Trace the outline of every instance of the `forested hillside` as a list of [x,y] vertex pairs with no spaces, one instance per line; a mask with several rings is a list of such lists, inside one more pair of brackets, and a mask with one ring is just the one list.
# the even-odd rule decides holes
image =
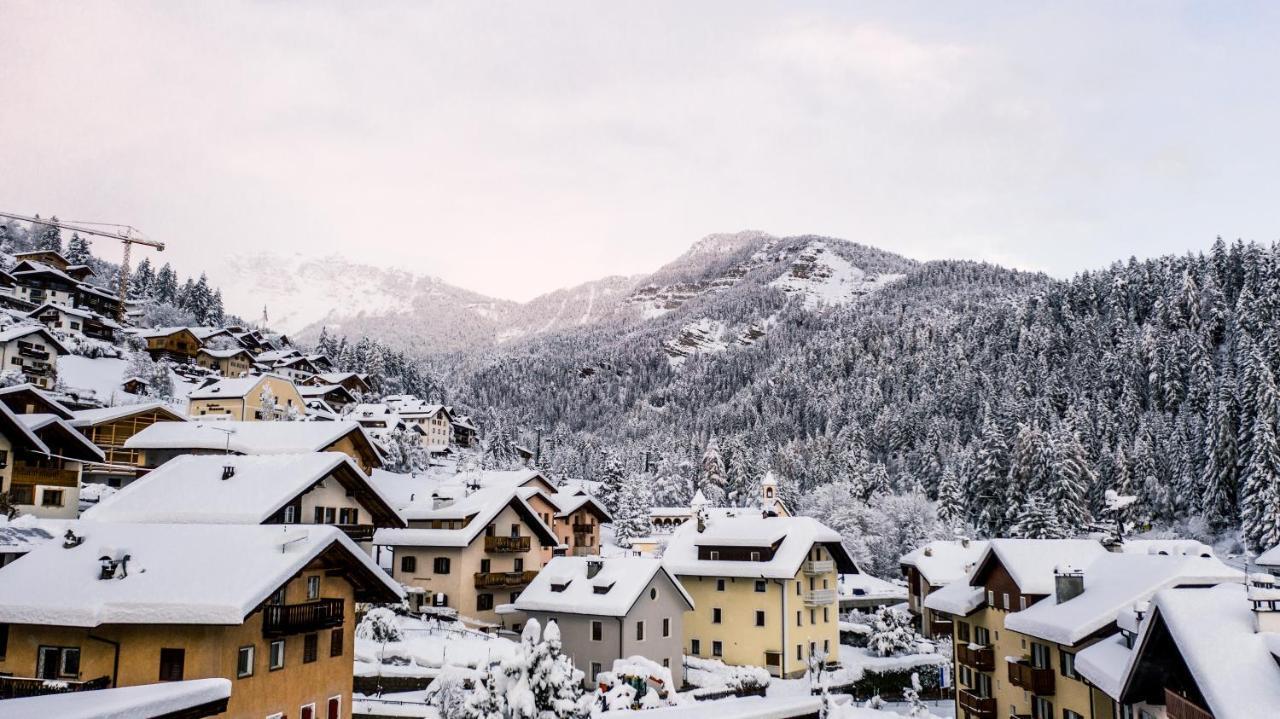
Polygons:
[[[553,471],[573,476],[638,476],[655,493],[636,502],[685,502],[694,490],[741,499],[766,467],[779,471],[791,502],[819,502],[818,487],[835,484],[858,501],[923,492],[947,522],[984,533],[1053,536],[1081,532],[1101,517],[1106,490],[1139,497],[1130,517],[1137,524],[1170,525],[1205,536],[1241,525],[1246,543],[1256,547],[1280,543],[1280,453],[1276,438],[1280,249],[1218,241],[1207,255],[1134,260],[1064,281],[967,262],[932,262],[908,270],[905,278],[847,306],[810,312],[768,283],[751,284],[731,294],[694,299],[665,325],[625,329],[605,327],[547,338],[500,355],[463,379],[457,395],[492,411],[499,432],[544,430],[544,460]],[[679,323],[704,314],[746,323],[770,317],[767,333],[729,351],[695,354],[675,365],[662,350],[661,337]]]

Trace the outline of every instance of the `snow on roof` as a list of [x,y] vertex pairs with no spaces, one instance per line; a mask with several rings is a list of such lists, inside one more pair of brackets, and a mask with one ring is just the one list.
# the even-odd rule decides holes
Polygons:
[[1269,567],[1280,568],[1280,545],[1277,546],[1263,552],[1255,558],[1254,563],[1260,566]]
[[[824,544],[833,554],[844,573],[857,573],[857,569],[841,542],[840,534],[810,517],[764,517],[755,512],[748,516],[711,518],[703,532],[697,532],[697,522],[687,522],[673,532],[663,558],[664,566],[675,575],[793,578],[814,543]],[[703,560],[698,558],[698,546],[751,546],[768,547],[781,540],[773,557],[769,561]],[[854,567],[852,572],[847,571],[846,567]]]
[[1061,564],[1070,564],[1077,567],[1086,566],[1094,559],[1107,551],[1099,541],[1085,539],[992,539],[971,572],[969,579],[971,584],[993,555],[1009,573],[1022,593],[1028,595],[1047,595],[1055,592],[1054,568]]
[[558,542],[550,528],[546,526],[515,487],[496,486],[478,490],[443,507],[433,509],[429,495],[400,509],[401,516],[408,521],[449,520],[469,520],[463,527],[456,529],[409,528],[405,529],[377,529],[373,544],[388,546],[468,546],[503,509],[513,505],[545,546],[556,546]]
[[30,383],[24,383],[0,389],[0,398],[12,394],[31,393],[46,405],[45,409],[66,419],[72,419],[74,416],[71,410],[64,405],[48,392]]
[[933,610],[959,616],[966,616],[981,606],[985,600],[985,593],[983,587],[970,585],[966,582],[953,582],[929,593],[924,602],[924,606]]
[[556,509],[555,517],[566,517],[589,505],[593,508],[608,521],[612,521],[612,516],[603,505],[592,496],[585,494],[569,494],[562,492],[551,492],[539,491],[538,493],[547,499]]
[[[76,454],[71,458],[79,460],[91,461],[95,459],[100,461],[105,458],[104,452],[65,420],[55,414],[22,414],[16,416],[20,422],[37,435],[47,428],[56,427],[74,443],[84,450],[84,454]],[[72,453],[71,448],[63,448],[63,452]]]
[[165,326],[146,329],[140,329],[135,331],[137,336],[143,338],[155,338],[168,336],[179,332],[186,331],[196,336],[192,328],[181,326]]
[[1226,565],[1214,557],[1106,552],[1094,559],[1083,572],[1084,592],[1060,605],[1053,594],[1025,609],[1008,615],[1004,625],[1009,629],[1064,645],[1074,645],[1100,629],[1116,621],[1119,613],[1136,602],[1148,599],[1159,590],[1174,586],[1217,584],[1222,582],[1243,581],[1243,573]]
[[241,347],[222,349],[218,349],[202,347],[198,350],[198,354],[204,354],[217,359],[224,359],[234,357],[243,354],[248,355],[249,351]]
[[82,318],[95,320],[108,327],[119,329],[120,325],[113,320],[89,309],[83,308],[76,308],[50,302],[46,302],[27,314],[26,317],[35,317],[40,313],[48,309],[53,309],[65,314]]
[[72,427],[89,427],[99,424],[111,422],[121,418],[144,412],[159,411],[168,414],[171,421],[180,422],[187,422],[188,418],[175,412],[164,402],[157,401],[137,404],[73,411]]
[[[189,395],[189,399],[243,398],[251,394],[255,388],[269,376],[274,375],[262,375],[236,378],[222,379],[202,388],[192,391]],[[288,383],[288,379],[278,378]]]
[[[326,525],[237,525],[100,523],[84,520],[72,526],[84,542],[69,549],[61,542],[50,542],[33,549],[24,559],[0,568],[0,622],[64,626],[93,627],[103,624],[240,624],[255,607],[328,548],[336,546],[373,578],[379,594],[403,596],[400,587],[339,529]],[[102,556],[128,560],[113,579],[100,579]]]
[[334,384],[339,384],[343,381],[354,377],[362,382],[365,378],[360,373],[352,372],[328,372],[315,375],[327,383]]
[[841,574],[838,579],[837,588],[841,597],[848,598],[894,598],[907,599],[907,587],[864,573],[856,574]]
[[1132,652],[1127,645],[1123,634],[1118,633],[1095,643],[1075,654],[1075,670],[1113,699],[1118,699],[1122,690],[1126,667]]
[[[364,479],[364,475],[346,454],[337,451],[299,454],[251,455],[184,455],[167,462],[86,511],[83,517],[100,521],[166,523],[261,524],[295,498],[309,490],[315,483],[344,465],[385,506],[372,508],[393,514],[389,501]],[[226,467],[235,469],[231,477],[223,479]]]
[[1153,613],[1143,622],[1143,631],[1126,668],[1125,691],[1132,679],[1135,667],[1158,616],[1167,628],[1213,715],[1218,719],[1252,719],[1259,716],[1259,709],[1280,707],[1280,671],[1274,651],[1280,635],[1266,632],[1255,632],[1253,612],[1246,596],[1246,587],[1240,584],[1224,584],[1209,588],[1180,588],[1163,590],[1155,595]]
[[936,540],[922,546],[903,556],[900,560],[901,565],[915,567],[931,586],[940,587],[966,578],[974,565],[986,550],[987,542],[980,540]]
[[[613,710],[600,713],[598,719],[703,719],[712,716],[722,719],[789,719],[819,715],[822,709],[822,698],[808,695],[785,695],[758,697],[738,697],[716,700],[695,702],[686,705],[636,710]],[[848,707],[841,716],[848,716],[852,719],[862,710]],[[875,716],[881,713],[867,710],[869,716]]]
[[17,554],[24,553],[52,539],[65,529],[66,520],[59,520],[37,518],[33,515],[23,515],[9,520],[0,515],[0,554]]
[[328,422],[302,422],[217,421],[167,422],[155,423],[126,440],[124,447],[131,449],[200,449],[221,451],[225,449],[242,454],[292,454],[321,451],[351,432],[364,432],[357,423],[348,421]]
[[70,350],[64,345],[42,324],[20,325],[12,326],[0,331],[0,342],[7,342],[25,337],[34,333],[39,333],[62,354],[70,354]]
[[[229,679],[214,678],[161,683],[10,699],[5,701],[3,715],[9,719],[46,719],[51,716],[60,719],[148,719],[173,715],[227,699],[231,696],[231,683]],[[209,713],[197,716],[213,716]]]
[[[582,557],[554,557],[538,574],[525,590],[521,592],[514,605],[517,610],[624,617],[658,574],[666,572],[660,559],[645,557],[616,557],[605,559],[593,559]],[[694,608],[694,602],[678,581],[668,573],[668,577],[690,609]],[[599,572],[593,577],[588,577],[588,569],[591,562],[600,563]]]

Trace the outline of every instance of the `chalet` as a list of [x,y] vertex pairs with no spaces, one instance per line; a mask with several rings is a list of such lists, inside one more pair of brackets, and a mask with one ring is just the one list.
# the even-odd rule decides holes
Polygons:
[[80,282],[56,267],[39,261],[25,259],[20,261],[9,271],[15,282],[15,297],[36,306],[49,302],[67,306],[75,306],[76,289]]
[[192,330],[186,327],[163,327],[138,331],[136,334],[147,342],[147,350],[153,360],[167,359],[173,362],[184,363],[194,361],[202,344],[200,340]]
[[153,469],[182,454],[229,454],[262,455],[337,451],[348,455],[366,474],[382,466],[383,460],[372,439],[355,422],[247,422],[218,420],[180,423],[160,422],[144,429],[124,442],[125,449],[139,450],[139,462],[143,468]]
[[74,419],[74,414],[69,408],[47,391],[30,384],[20,384],[0,389],[0,402],[16,414],[50,414],[65,420],[70,420]]
[[64,518],[76,517],[78,510],[81,467],[84,462],[102,462],[102,452],[58,415],[45,413],[15,414],[5,403],[0,403],[0,491],[7,493],[9,502],[22,512],[41,517]]
[[924,601],[933,590],[956,582],[966,580],[971,569],[986,550],[986,541],[961,540],[935,540],[901,557],[900,566],[908,587],[907,599],[909,610],[918,620],[919,631],[925,636],[930,638],[950,636],[952,628],[950,615],[935,612],[924,605]]
[[584,674],[583,685],[594,688],[601,673],[612,667],[615,660],[640,655],[677,672],[682,666],[684,613],[694,610],[694,602],[675,577],[656,558],[630,557],[601,558],[555,557],[543,568],[512,605],[514,609],[542,623],[555,621],[560,628],[564,652]]
[[186,417],[173,411],[163,401],[76,411],[70,423],[104,453],[104,462],[85,464],[82,480],[86,483],[99,483],[118,488],[127,485],[135,479],[140,466],[139,451],[124,447],[126,441],[144,429],[158,422],[188,422]]
[[306,357],[300,355],[280,360],[271,365],[271,372],[287,377],[296,382],[300,382],[318,374],[318,368]]
[[43,388],[52,388],[56,382],[57,356],[70,354],[70,350],[42,325],[19,325],[8,327],[0,332],[0,365],[6,369],[20,371],[29,382]]
[[306,382],[310,384],[336,384],[342,386],[356,396],[371,393],[372,389],[369,384],[367,375],[353,372],[330,372],[328,373],[321,373],[309,378]]
[[349,390],[340,385],[316,384],[302,384],[297,386],[298,391],[307,402],[318,400],[323,402],[332,411],[341,413],[349,406],[356,404],[356,399]]
[[86,282],[89,277],[96,276],[97,273],[88,265],[82,264],[67,265],[63,270],[66,274],[79,281]]
[[213,417],[224,416],[230,419],[244,421],[278,420],[306,415],[305,402],[291,381],[286,378],[270,375],[256,376],[224,379],[191,392],[188,396],[188,414],[192,417]]
[[334,365],[332,361],[327,355],[321,354],[310,354],[305,357],[316,369],[318,373],[329,373],[334,371]]
[[231,335],[241,346],[252,354],[256,355],[266,350],[261,333],[257,330],[247,331],[237,328],[236,329],[228,328]]
[[328,524],[340,527],[355,542],[371,542],[375,528],[405,528],[403,520],[350,457],[337,451],[300,454],[250,455],[183,455],[152,471],[123,490],[107,498],[85,513],[86,520],[117,522],[236,524]]
[[419,425],[424,431],[423,436],[425,449],[433,453],[442,453],[448,449],[451,438],[452,418],[447,409],[440,404],[417,403],[403,404],[397,409],[397,413],[406,423]]
[[114,320],[89,310],[47,302],[28,314],[29,318],[40,322],[50,329],[108,342],[114,341],[115,333],[122,328]]
[[161,681],[220,678],[234,683],[226,714],[233,717],[306,716],[338,719],[351,716],[353,638],[356,602],[396,602],[402,590],[337,528],[325,526],[178,525],[80,522],[64,540],[47,543],[0,570],[0,626],[7,641],[0,662],[0,695],[138,686]]
[[459,415],[451,415],[452,419],[452,424],[451,429],[454,442],[458,447],[465,448],[469,448],[475,445],[477,436],[477,429],[470,417]]
[[218,371],[224,378],[236,378],[248,375],[253,363],[253,357],[251,353],[243,348],[216,349],[202,346],[197,352],[195,358],[196,365]]
[[86,282],[78,282],[72,294],[76,307],[93,311],[104,316],[118,317],[121,313],[120,301],[118,295],[100,287]]
[[839,652],[837,588],[838,575],[860,573],[837,533],[812,518],[765,516],[759,509],[734,516],[698,517],[684,524],[672,536],[661,561],[691,596],[697,608],[684,618],[684,647],[687,655],[717,659],[729,664],[761,666],[777,677],[796,677],[806,673],[811,659],[836,663]]
[[120,387],[121,391],[131,394],[140,395],[145,395],[150,384],[146,379],[134,376],[123,378]]
[[373,544],[392,549],[394,577],[409,589],[410,606],[419,612],[428,607],[447,608],[476,626],[494,627],[498,621],[497,606],[514,601],[543,566],[543,548],[556,546],[556,537],[515,488],[503,487],[483,488],[456,500],[433,499],[405,507],[400,511],[410,527],[406,529],[378,529]]
[[37,263],[41,263],[49,266],[61,271],[65,271],[68,267],[72,266],[69,260],[56,250],[48,249],[39,249],[22,252],[13,253],[14,260],[20,264],[24,262]]

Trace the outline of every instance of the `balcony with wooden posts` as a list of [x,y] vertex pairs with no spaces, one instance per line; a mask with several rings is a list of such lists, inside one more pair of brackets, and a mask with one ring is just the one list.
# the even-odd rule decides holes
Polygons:
[[1055,694],[1055,672],[1050,668],[1037,668],[1024,661],[1008,662],[1008,678],[1011,684],[1037,695],[1047,696]]
[[959,662],[980,671],[994,671],[994,650],[990,647],[986,647],[975,649],[968,645],[962,644],[957,647],[956,657]]
[[974,719],[995,719],[996,713],[996,699],[992,697],[980,697],[966,690],[959,690],[956,695],[956,704]]
[[28,677],[0,676],[0,700],[17,698],[69,693],[101,689],[109,687],[111,682],[109,677],[105,676],[83,681],[60,679],[48,679]]
[[50,353],[42,348],[25,342],[18,342],[18,354],[23,357],[31,358],[36,360],[47,361],[50,357]]
[[833,560],[812,560],[803,562],[802,571],[806,574],[817,575],[828,574],[835,571],[835,564]]
[[928,623],[928,629],[929,635],[934,637],[951,635],[954,626],[952,622],[943,620],[931,619]]
[[485,551],[491,553],[517,553],[530,551],[531,546],[531,537],[527,536],[512,537],[502,536],[485,536]]
[[532,582],[538,572],[525,570],[527,571],[501,572],[476,572],[473,577],[476,588],[498,588],[524,586]]
[[805,592],[802,597],[804,605],[808,607],[827,606],[836,602],[836,590],[832,589],[819,589]]
[[19,460],[13,467],[12,480],[14,484],[42,485],[64,487],[77,487],[79,483],[79,471],[55,467],[44,467],[29,465]]
[[1166,712],[1168,719],[1214,719],[1214,715],[1188,698],[1166,687],[1164,691],[1165,697]]
[[316,631],[321,629],[343,626],[345,614],[343,598],[332,598],[297,604],[269,604],[263,608],[263,637],[275,637]]
[[584,534],[589,535],[594,534],[599,525],[588,523],[581,523],[575,522],[572,526],[572,530],[574,534]]

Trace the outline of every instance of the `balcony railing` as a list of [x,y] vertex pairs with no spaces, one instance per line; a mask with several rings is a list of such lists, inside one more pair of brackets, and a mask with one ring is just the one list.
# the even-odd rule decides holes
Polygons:
[[1055,681],[1054,670],[1047,668],[1036,668],[1024,662],[1008,662],[1008,676],[1010,683],[1034,694],[1047,696],[1055,694]]
[[1168,719],[1215,719],[1212,713],[1170,689],[1166,688],[1165,693],[1166,710]]
[[40,360],[48,360],[50,356],[49,352],[35,347],[35,346],[19,343],[18,348],[19,355]]
[[594,524],[590,524],[574,523],[572,527],[573,534],[593,534],[599,525]]
[[803,563],[803,572],[807,574],[827,574],[835,571],[835,565],[833,560],[811,560]]
[[937,637],[951,634],[953,630],[953,623],[949,621],[931,620],[928,625],[928,630],[931,636]]
[[528,536],[512,537],[502,536],[485,536],[485,551],[493,553],[513,553],[530,551],[531,543],[531,538]]
[[264,607],[263,628],[263,636],[270,637],[309,632],[321,629],[341,626],[344,621],[344,600],[340,598],[325,599],[299,604],[268,605]]
[[376,528],[374,525],[365,525],[335,525],[341,530],[353,541],[360,542],[372,541]]
[[4,676],[0,676],[0,699],[7,699],[77,692],[91,690],[102,689],[110,686],[110,678],[105,676],[83,681]]
[[996,699],[992,697],[979,697],[968,691],[962,690],[956,693],[958,706],[967,712],[969,716],[978,719],[995,719],[996,709]]
[[580,557],[587,557],[597,555],[600,553],[599,547],[587,546],[574,546],[569,551],[569,556]]
[[958,661],[961,663],[981,671],[993,671],[994,667],[994,650],[990,647],[975,649],[963,644],[957,647],[956,656]]
[[836,591],[833,589],[823,589],[821,590],[812,590],[804,593],[803,597],[803,601],[806,606],[823,606],[835,603],[836,599]]
[[69,487],[74,487],[78,485],[78,472],[71,470],[48,467],[39,467],[31,466],[18,462],[13,468],[12,478],[14,483],[23,483],[35,485],[45,485]]
[[478,572],[474,574],[475,587],[480,588],[496,588],[521,586],[529,584],[537,575],[537,571],[518,571],[514,572]]

